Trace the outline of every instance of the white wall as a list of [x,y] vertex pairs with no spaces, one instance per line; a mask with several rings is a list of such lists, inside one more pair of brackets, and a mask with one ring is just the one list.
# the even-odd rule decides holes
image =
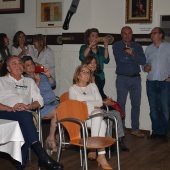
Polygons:
[[[1,17],[7,17],[14,18],[16,22],[16,30],[21,30],[28,34],[34,34],[39,33],[46,34],[60,34],[63,32],[84,32],[88,28],[94,27],[98,28],[100,32],[109,33],[120,33],[120,29],[125,25],[125,0],[80,0],[78,8],[76,14],[74,14],[71,20],[69,30],[66,31],[61,28],[36,28],[36,0],[25,0],[25,14],[11,14],[1,15]],[[76,66],[80,64],[80,62],[78,58],[80,45],[65,45],[61,46],[51,46],[55,53],[56,61],[56,66],[57,90],[57,94],[61,95],[64,92],[68,90],[68,88],[72,83],[72,77]],[[146,28],[150,30],[143,33],[149,33],[152,28],[159,25],[160,21],[159,16],[164,14],[166,15],[170,15],[169,7],[170,5],[170,0],[153,0],[153,24],[129,24],[132,28],[134,33],[141,33],[141,28]],[[105,66],[106,80],[105,91],[108,95],[114,99],[116,99],[115,80],[115,67],[116,67],[113,55],[111,46],[109,46],[109,51],[111,60],[109,64]],[[149,109],[148,102],[146,94],[145,86],[146,74],[142,72],[142,98],[141,109],[140,124],[140,128],[150,130],[151,126],[149,115]],[[126,107],[127,111],[126,126],[130,128],[131,127],[130,120],[130,111],[131,107],[129,99],[128,99]],[[69,8],[72,0],[63,0],[64,8],[64,19]]]

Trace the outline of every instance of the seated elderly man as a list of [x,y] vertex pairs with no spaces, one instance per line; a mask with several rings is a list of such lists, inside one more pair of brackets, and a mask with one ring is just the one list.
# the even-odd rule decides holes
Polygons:
[[23,67],[20,59],[16,56],[11,56],[7,61],[7,68],[9,73],[7,76],[1,77],[0,78],[0,119],[5,119],[18,121],[23,135],[24,137],[25,143],[22,148],[22,159],[23,163],[22,165],[18,162],[16,162],[16,164],[17,170],[23,170],[27,159],[27,154],[29,145],[31,145],[37,154],[39,158],[39,166],[45,168],[49,170],[62,170],[63,168],[62,164],[58,163],[54,161],[50,158],[42,147],[38,139],[38,137],[33,121],[32,115],[30,111],[31,110],[38,108],[42,106],[43,106],[43,100],[40,94],[39,90],[34,81],[34,80],[22,76],[23,71]]

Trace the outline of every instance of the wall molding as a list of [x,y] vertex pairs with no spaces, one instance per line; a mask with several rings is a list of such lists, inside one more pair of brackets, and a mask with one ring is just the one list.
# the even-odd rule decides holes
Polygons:
[[[84,44],[84,33],[64,33],[61,35],[46,35],[46,39],[47,45],[55,45],[72,44]],[[133,39],[134,41],[139,43],[144,46],[146,46],[152,43],[151,39],[149,34],[133,34]],[[122,39],[120,34],[101,33],[100,33],[99,36],[100,37],[105,37],[106,35],[110,35],[114,37],[114,40],[112,44],[108,44],[111,45],[116,42],[121,40]],[[27,42],[30,44],[32,44],[34,35],[26,35],[27,39]],[[98,43],[101,44],[103,43]]]

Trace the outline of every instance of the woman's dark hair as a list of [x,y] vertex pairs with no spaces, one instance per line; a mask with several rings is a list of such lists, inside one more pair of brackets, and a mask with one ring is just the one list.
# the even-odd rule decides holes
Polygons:
[[13,38],[13,45],[16,49],[17,48],[21,45],[19,45],[19,39],[18,41],[20,34],[23,34],[25,37],[25,41],[24,46],[27,46],[28,45],[26,40],[26,36],[24,32],[20,31],[16,32]]
[[97,65],[97,61],[95,57],[93,56],[88,56],[86,57],[85,58],[82,63],[82,64],[86,64],[87,65],[91,63],[94,58],[96,62]]
[[33,43],[34,41],[38,43],[39,47],[40,52],[41,51],[45,49],[47,47],[46,42],[44,35],[40,34],[36,34],[38,35],[34,35],[33,39]]
[[0,70],[0,76],[4,76],[8,73],[6,60],[4,60],[2,66]]
[[1,50],[6,48],[4,38],[7,38],[7,35],[4,33],[0,33],[0,48]]
[[25,56],[21,58],[21,61],[24,63],[27,61],[31,60],[35,66],[35,62],[34,62],[32,57],[30,56]]
[[89,39],[90,35],[92,32],[96,32],[98,35],[99,33],[98,29],[94,28],[90,28],[92,29],[87,29],[84,34],[84,41],[86,45],[89,45]]

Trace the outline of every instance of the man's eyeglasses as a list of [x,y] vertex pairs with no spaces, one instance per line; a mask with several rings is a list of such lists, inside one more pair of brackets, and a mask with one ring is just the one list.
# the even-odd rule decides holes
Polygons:
[[27,88],[27,86],[24,86],[16,85],[15,89],[16,88],[17,89],[21,89],[26,90]]
[[87,72],[84,70],[79,71],[84,75],[91,75],[91,73],[89,72]]
[[152,35],[154,35],[158,33],[161,33],[159,32],[151,32],[150,35],[154,34]]

